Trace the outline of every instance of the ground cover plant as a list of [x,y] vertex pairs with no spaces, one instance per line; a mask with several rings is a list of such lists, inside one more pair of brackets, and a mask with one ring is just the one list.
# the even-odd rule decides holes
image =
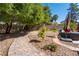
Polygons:
[[56,46],[54,43],[50,43],[52,44],[46,45],[42,48],[45,50],[49,50],[53,52],[55,52],[57,48],[57,44]]

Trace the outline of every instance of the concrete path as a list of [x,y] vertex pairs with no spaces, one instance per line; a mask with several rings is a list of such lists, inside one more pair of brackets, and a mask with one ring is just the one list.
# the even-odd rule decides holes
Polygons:
[[76,48],[72,46],[61,43],[59,39],[56,37],[57,38],[53,38],[53,42],[57,44],[67,48],[74,51],[79,51],[79,48]]
[[15,40],[12,44],[9,49],[8,55],[11,56],[45,56],[46,54],[40,50],[39,50],[36,48],[30,43],[29,42],[30,38],[29,40],[28,35],[32,33],[35,34],[38,32],[30,32],[30,33],[22,37],[16,38],[15,39]]
[[7,56],[8,55],[8,51],[10,47],[10,46],[14,40],[13,38],[9,38],[11,39],[7,39],[3,41],[0,41],[0,55],[3,56]]

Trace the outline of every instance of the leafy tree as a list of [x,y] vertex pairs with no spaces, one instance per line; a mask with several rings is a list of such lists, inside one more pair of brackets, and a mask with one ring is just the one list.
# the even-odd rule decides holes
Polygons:
[[[6,3],[4,4],[0,4],[0,11],[1,21],[5,22],[6,24],[6,32],[4,33],[10,33],[12,27],[12,23],[16,22],[17,18],[17,17],[19,13],[22,8],[22,7],[21,4],[15,4],[9,3],[11,4]],[[20,5],[21,7],[19,7]]]
[[50,23],[51,18],[51,14],[50,10],[48,6],[44,6],[43,8],[44,12],[43,10],[44,14],[44,21],[45,23],[50,24],[51,22]]
[[41,16],[42,14],[42,8],[41,4],[24,4],[24,7],[22,13],[24,19],[20,21],[23,22],[25,25],[24,29],[27,29],[39,24],[40,23],[41,23],[43,16]]
[[44,23],[49,23],[50,21],[50,15],[48,6],[46,10],[45,7],[47,6],[42,6],[42,4],[36,4],[32,3],[30,4],[23,4],[23,9],[19,15],[18,19],[19,18],[20,18],[20,22],[24,24],[25,24],[24,29],[26,29],[37,26],[38,25],[40,25]]
[[0,4],[0,21],[7,23],[6,24],[6,33],[10,33],[11,29],[13,25],[11,25],[15,22],[19,23],[24,25],[24,29],[27,28],[27,29],[35,26],[38,25],[45,23],[48,23],[50,20],[50,15],[48,6],[46,10],[44,5],[43,7],[42,4],[38,4],[30,3],[32,4],[28,3],[29,4],[22,3],[24,4],[20,3],[19,4],[15,3],[12,3],[8,4],[10,3],[6,3],[4,4]]
[[51,22],[55,21],[55,23],[58,18],[58,15],[55,15],[53,16],[51,21],[53,21]]
[[0,21],[2,21],[6,23],[6,33],[9,33],[10,29],[12,25],[11,19],[12,21],[11,14],[12,16],[11,12],[14,10],[12,10],[13,4],[0,4]]
[[[27,16],[25,20],[28,19],[26,22],[26,27],[33,27],[39,25],[43,25],[41,24],[49,22],[50,18],[48,10],[50,9],[45,10],[43,6],[40,4],[26,4],[30,6],[26,7],[27,11],[26,13],[28,14],[26,14]],[[25,12],[24,11],[24,13],[25,13]]]
[[76,30],[77,26],[77,21],[79,17],[79,9],[77,3],[71,3],[70,6],[70,8],[68,9],[71,15],[71,19],[70,26],[72,30],[72,31]]
[[73,20],[77,22],[79,14],[79,9],[77,3],[71,3],[70,6],[70,8],[68,9],[71,14],[71,20]]

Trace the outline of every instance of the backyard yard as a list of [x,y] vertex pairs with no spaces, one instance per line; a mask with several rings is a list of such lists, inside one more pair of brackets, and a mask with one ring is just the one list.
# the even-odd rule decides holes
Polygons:
[[79,9],[78,4],[74,3],[66,4],[68,3],[61,4],[63,3],[59,4],[54,3],[56,4],[50,3],[52,4],[42,3],[17,3],[19,4],[15,3],[3,3],[1,4],[0,2],[0,56],[79,56],[79,25],[78,19],[79,17]]
[[[27,56],[33,56],[34,55],[39,56],[37,55],[42,56],[65,56],[63,55],[68,56],[78,56],[77,51],[72,50],[62,45],[58,44],[55,42],[53,41],[56,39],[58,39],[54,37],[54,34],[57,35],[59,34],[55,33],[54,33],[50,31],[48,31],[45,38],[43,39],[45,40],[41,40],[38,36],[38,31],[31,31],[33,32],[29,32],[29,33],[22,36],[20,36],[13,38],[9,38],[8,40],[8,38],[4,40],[0,41],[1,46],[0,47],[0,55],[2,55],[6,56],[4,55],[8,56],[6,55],[13,56],[24,56],[22,55]],[[63,44],[64,44],[75,47],[76,49],[77,47],[78,49],[79,45],[74,44],[71,42],[59,41]],[[11,37],[13,37],[10,35],[6,35]],[[13,34],[14,37],[15,34]],[[20,35],[22,35],[21,33]],[[48,47],[50,48],[47,48]],[[52,49],[54,50],[51,50]]]

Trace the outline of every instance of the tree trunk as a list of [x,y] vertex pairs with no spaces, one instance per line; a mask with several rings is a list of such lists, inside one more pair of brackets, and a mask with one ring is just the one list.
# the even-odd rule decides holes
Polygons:
[[5,33],[8,34],[8,31],[9,25],[10,24],[6,23],[6,29]]
[[26,30],[28,30],[28,26],[26,24],[23,29]]
[[9,26],[8,33],[10,33],[12,26],[12,21],[11,21]]
[[26,25],[24,27],[25,32],[26,31],[28,31],[33,30],[31,28],[33,27],[29,25],[30,26]]
[[11,30],[12,26],[12,20],[10,23],[10,26],[7,22],[6,34],[9,34]]

